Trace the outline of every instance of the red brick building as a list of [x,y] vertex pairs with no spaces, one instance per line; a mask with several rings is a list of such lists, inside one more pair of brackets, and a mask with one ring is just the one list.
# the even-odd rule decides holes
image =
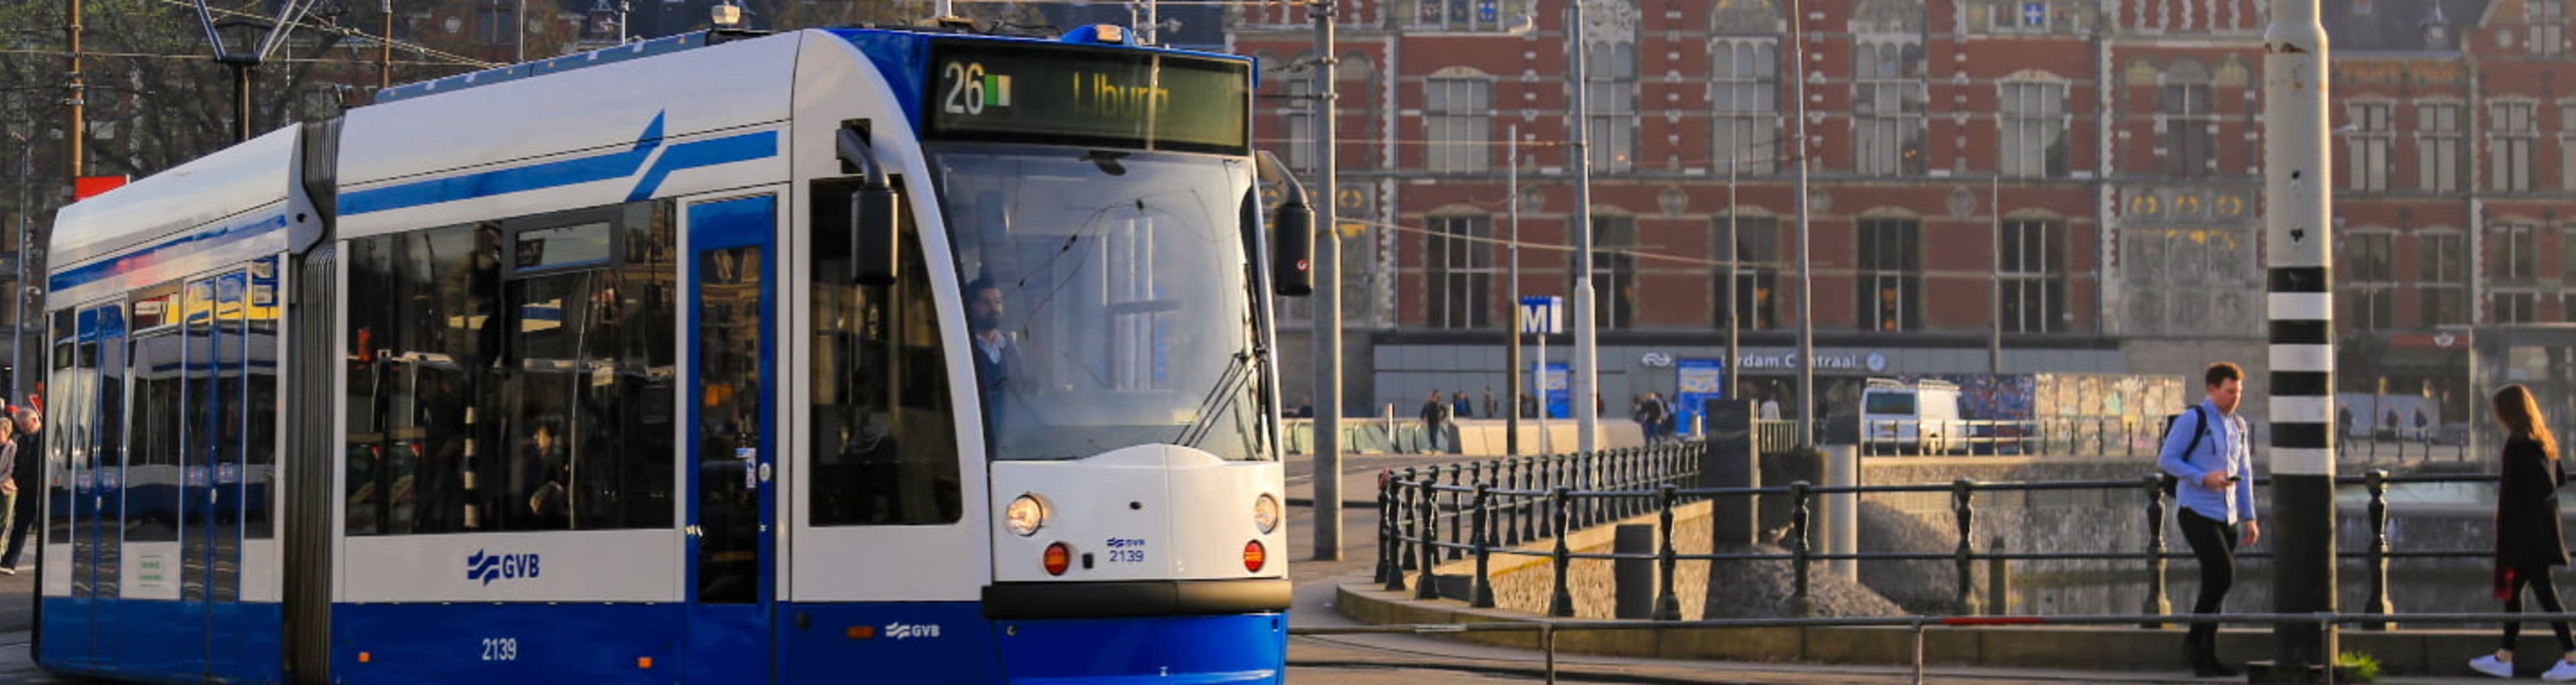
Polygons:
[[[1749,380],[1794,343],[1797,305],[1793,106],[1803,92],[1808,116],[1813,307],[1821,367],[1846,388],[1866,374],[1986,372],[1988,339],[2000,328],[2005,372],[2188,372],[2214,356],[2260,361],[2258,74],[2262,2],[2250,0],[1811,0],[1796,43],[1785,0],[1595,0],[1586,4],[1592,76],[1593,198],[1598,243],[1639,253],[1599,258],[1605,395],[1671,390],[1653,355],[1723,357],[1725,227],[1735,218],[1746,267],[1739,292]],[[1521,169],[1521,241],[1566,245],[1572,194],[1567,165],[1566,1],[1560,0],[1382,0],[1344,4],[1340,31],[1343,210],[1371,222],[1346,243],[1346,322],[1377,331],[1351,338],[1353,369],[1375,368],[1375,389],[1351,392],[1351,406],[1499,383],[1507,250],[1449,236],[1506,237],[1506,168]],[[1300,8],[1241,11],[1234,48],[1281,64],[1312,55],[1311,21]],[[1273,150],[1301,165],[1312,137],[1304,71],[1272,72],[1263,92],[1282,96],[1262,124]],[[1568,293],[1573,269],[1562,253],[1523,248],[1519,289],[1530,296]],[[1506,160],[1501,145],[1514,125],[1522,136],[1519,160]],[[1509,33],[1513,14],[1535,18],[1535,31]],[[1741,175],[1729,205],[1729,159]],[[1792,53],[1808,59],[1801,90]]]

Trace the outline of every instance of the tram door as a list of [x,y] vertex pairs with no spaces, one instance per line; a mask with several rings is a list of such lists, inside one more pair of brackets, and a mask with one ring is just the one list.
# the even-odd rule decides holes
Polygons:
[[763,195],[690,203],[684,217],[687,249],[687,392],[683,397],[690,407],[684,454],[690,467],[689,515],[686,521],[690,612],[686,664],[691,682],[769,681],[772,671],[772,618],[777,437],[774,392],[776,257],[773,241],[777,204],[775,196]]

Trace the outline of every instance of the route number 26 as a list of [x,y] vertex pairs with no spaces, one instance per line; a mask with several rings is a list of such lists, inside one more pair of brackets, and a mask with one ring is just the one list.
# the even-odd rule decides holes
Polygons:
[[984,108],[986,98],[985,89],[985,68],[979,63],[967,63],[949,62],[943,69],[943,78],[952,84],[943,100],[943,108],[946,113],[955,114],[980,115]]

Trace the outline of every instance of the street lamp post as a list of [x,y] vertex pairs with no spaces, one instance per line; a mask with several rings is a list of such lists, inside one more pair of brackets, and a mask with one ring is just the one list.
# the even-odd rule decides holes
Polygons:
[[1799,390],[1800,444],[1814,444],[1820,441],[1816,431],[1816,407],[1820,404],[1816,395],[1814,373],[1813,283],[1812,279],[1808,145],[1806,108],[1803,10],[1800,3],[1793,0],[1791,6],[1795,91],[1796,173],[1795,182],[1798,247],[1800,330],[1798,346]]
[[1573,364],[1573,402],[1580,452],[1592,452],[1597,448],[1598,406],[1596,291],[1594,284],[1594,233],[1590,218],[1588,114],[1588,87],[1583,0],[1573,0],[1570,11],[1569,42],[1572,89],[1570,124],[1571,167],[1574,175],[1574,208],[1569,220],[1576,239],[1577,273],[1574,289],[1575,346]]
[[1314,559],[1320,562],[1342,560],[1342,522],[1340,421],[1341,415],[1341,288],[1336,154],[1337,118],[1335,0],[1317,0],[1310,6],[1316,33],[1315,106],[1316,110],[1316,175],[1325,199],[1314,208],[1320,230],[1313,258],[1313,272],[1317,285],[1311,299],[1314,372],[1312,392],[1316,395],[1314,426]]

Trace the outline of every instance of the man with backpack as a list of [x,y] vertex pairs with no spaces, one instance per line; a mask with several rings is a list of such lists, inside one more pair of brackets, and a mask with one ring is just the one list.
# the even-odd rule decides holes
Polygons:
[[[2176,478],[2177,523],[2196,556],[2202,577],[2194,613],[2207,614],[2219,612],[2234,577],[2234,554],[2239,544],[2240,523],[2242,546],[2251,546],[2259,540],[2252,489],[2253,475],[2245,420],[2235,412],[2241,402],[2243,370],[2233,363],[2221,362],[2210,365],[2203,374],[2209,399],[2173,419],[2158,457],[2158,469]],[[2189,630],[2186,647],[2195,675],[2202,677],[2232,677],[2237,674],[2216,659],[2216,623],[2194,623]]]

